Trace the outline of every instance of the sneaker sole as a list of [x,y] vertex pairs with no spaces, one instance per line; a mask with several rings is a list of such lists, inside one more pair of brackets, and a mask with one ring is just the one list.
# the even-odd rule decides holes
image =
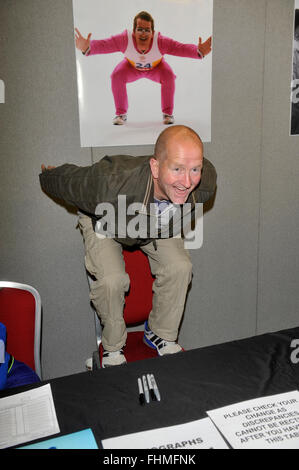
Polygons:
[[122,366],[128,363],[127,362],[127,361],[124,362],[120,364],[108,365],[106,365],[106,366],[102,364],[101,366],[102,370],[104,368],[109,368],[113,367]]

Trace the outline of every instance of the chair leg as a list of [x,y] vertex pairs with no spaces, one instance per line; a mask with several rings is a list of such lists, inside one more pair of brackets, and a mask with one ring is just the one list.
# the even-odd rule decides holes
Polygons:
[[99,350],[95,351],[94,350],[92,357],[92,369],[94,370],[101,369],[100,362]]

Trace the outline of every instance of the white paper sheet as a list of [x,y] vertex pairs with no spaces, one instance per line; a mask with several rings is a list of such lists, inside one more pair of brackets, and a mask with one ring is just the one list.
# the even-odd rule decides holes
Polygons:
[[0,448],[10,447],[21,443],[45,437],[60,432],[57,420],[50,384],[48,384],[29,391],[21,393],[0,399]]
[[187,449],[206,449],[210,448],[219,449],[227,449],[228,447],[221,435],[208,417],[203,419],[179,425],[130,434],[104,440],[102,442],[104,449],[174,449],[178,450]]
[[224,436],[234,449],[299,449],[299,391],[294,391],[246,401],[209,411],[207,413]]

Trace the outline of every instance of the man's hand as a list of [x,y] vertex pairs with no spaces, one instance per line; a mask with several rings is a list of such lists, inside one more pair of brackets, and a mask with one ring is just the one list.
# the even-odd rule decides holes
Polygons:
[[76,33],[75,36],[75,42],[76,48],[84,52],[88,49],[90,45],[90,41],[91,33],[88,34],[87,38],[84,38],[81,34],[77,28],[75,28]]
[[43,163],[41,166],[42,173],[43,172],[47,170],[51,170],[57,167],[53,166],[48,166],[46,167]]
[[198,48],[198,49],[203,56],[205,56],[211,52],[212,37],[210,36],[203,44],[202,41],[201,37],[199,37]]

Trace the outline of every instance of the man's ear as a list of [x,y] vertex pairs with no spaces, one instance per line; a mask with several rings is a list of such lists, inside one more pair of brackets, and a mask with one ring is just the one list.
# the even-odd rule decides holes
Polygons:
[[159,162],[156,158],[152,157],[150,160],[150,162],[151,172],[154,179],[157,179],[159,174]]

